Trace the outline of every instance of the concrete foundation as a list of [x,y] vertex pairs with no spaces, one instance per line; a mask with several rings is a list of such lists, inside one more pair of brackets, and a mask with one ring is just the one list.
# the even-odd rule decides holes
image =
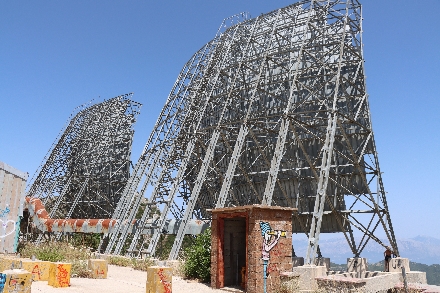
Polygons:
[[402,271],[402,267],[404,267],[406,272],[410,272],[409,259],[407,258],[396,257],[398,258],[394,258],[390,259],[389,264],[389,272],[397,272],[401,273]]
[[50,263],[49,270],[49,274],[48,285],[58,288],[59,287],[68,287],[70,286],[71,264],[69,263],[62,263],[59,262],[55,263]]
[[315,265],[318,266],[325,266],[327,271],[331,270],[330,269],[330,258],[316,258],[315,261]]
[[152,267],[148,267],[147,272],[146,293],[172,293],[172,268],[169,267],[153,266]]
[[108,264],[106,260],[102,259],[89,259],[88,263],[88,267],[92,274],[92,278],[97,279],[106,279],[107,277],[108,268]]
[[[0,281],[4,281],[3,286],[3,291],[0,290],[0,292],[5,293],[31,293],[32,274],[26,270],[18,269],[8,270],[3,271],[3,275]],[[0,289],[2,285],[0,282]]]
[[[407,281],[408,283],[421,284],[427,284],[426,272],[413,271],[409,271],[411,272],[406,272]],[[403,277],[402,275],[401,282],[403,282]]]
[[12,269],[19,268],[19,263],[20,259],[17,258],[13,255],[0,255],[0,272],[2,272],[6,270],[10,270]]
[[[372,272],[368,271],[361,274],[358,272],[347,272],[343,273],[329,272],[328,276],[317,278],[318,288],[325,292],[376,292],[385,293],[403,283],[403,277],[401,272]],[[407,282],[414,285],[411,286],[419,285],[420,288],[424,288],[426,284],[426,273],[422,272],[409,272],[407,275]],[[410,291],[413,292],[426,292],[424,291]]]
[[356,273],[354,277],[361,278],[368,270],[367,258],[348,258],[347,261],[347,272],[350,273]]
[[327,270],[325,266],[304,265],[304,266],[293,267],[291,272],[283,272],[280,274],[282,282],[281,287],[286,286],[286,284],[291,283],[287,286],[291,287],[295,287],[295,290],[299,292],[312,292],[318,290],[317,278],[326,276]]

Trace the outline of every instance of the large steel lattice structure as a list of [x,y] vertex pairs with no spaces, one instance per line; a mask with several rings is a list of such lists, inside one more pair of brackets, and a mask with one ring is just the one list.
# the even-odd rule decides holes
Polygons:
[[132,141],[134,132],[133,127],[140,110],[141,105],[131,100],[132,94],[125,94],[97,104],[80,106],[74,112],[65,127],[61,132],[36,173],[27,192],[27,196],[40,198],[45,205],[52,218],[110,218],[122,194],[123,189],[130,176],[130,161]]
[[[210,217],[208,209],[249,204],[277,205],[299,208],[293,222],[293,232],[304,232],[309,238],[307,262],[312,263],[317,253],[320,232],[343,232],[354,255],[359,256],[370,239],[384,245],[377,236],[384,236],[398,255],[398,250],[388,210],[375,144],[365,83],[362,37],[362,16],[360,3],[355,0],[338,0],[316,1],[303,1],[252,19],[243,13],[223,21],[215,38],[200,49],[183,68],[172,90],[113,216],[126,221],[132,221],[144,194],[148,200],[143,216],[130,243],[129,253],[138,254],[144,252],[154,254],[159,235],[164,227],[166,218],[173,217],[181,222],[170,258],[176,258],[188,223],[192,218],[205,219]],[[106,252],[120,254],[127,237],[129,228],[121,225],[110,239]],[[144,228],[151,228],[154,232],[151,238],[140,237]]]

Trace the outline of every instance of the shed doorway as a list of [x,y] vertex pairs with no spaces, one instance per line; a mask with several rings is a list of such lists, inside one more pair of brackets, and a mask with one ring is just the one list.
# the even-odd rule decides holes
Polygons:
[[242,217],[238,217],[234,218],[228,218],[224,219],[223,259],[224,263],[224,287],[239,287],[243,288],[245,283],[246,267],[246,258],[247,260],[246,251],[246,218]]

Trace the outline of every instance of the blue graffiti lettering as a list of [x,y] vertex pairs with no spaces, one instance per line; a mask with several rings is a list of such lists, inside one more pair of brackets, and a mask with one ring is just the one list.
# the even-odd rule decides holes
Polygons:
[[5,207],[7,208],[4,210],[0,210],[0,218],[2,218],[6,216],[10,211],[9,207]]
[[0,293],[2,293],[6,282],[6,274],[4,274],[0,273]]

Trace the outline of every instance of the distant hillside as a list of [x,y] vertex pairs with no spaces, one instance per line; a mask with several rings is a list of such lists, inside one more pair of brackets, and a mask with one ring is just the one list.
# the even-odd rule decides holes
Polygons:
[[[440,264],[440,239],[430,237],[419,236],[409,239],[397,239],[400,255],[409,259],[415,263],[431,265],[436,264]],[[329,257],[333,263],[338,263],[345,264],[348,257],[352,256],[351,250],[350,250],[345,238],[340,237],[326,240],[320,240],[320,246],[323,257]],[[376,243],[370,242],[363,251],[361,256],[367,258],[369,263],[377,263],[383,259],[383,247]],[[294,250],[298,256],[305,256],[306,254],[307,239],[301,241],[293,239]],[[384,240],[381,240],[385,243],[388,243]]]

